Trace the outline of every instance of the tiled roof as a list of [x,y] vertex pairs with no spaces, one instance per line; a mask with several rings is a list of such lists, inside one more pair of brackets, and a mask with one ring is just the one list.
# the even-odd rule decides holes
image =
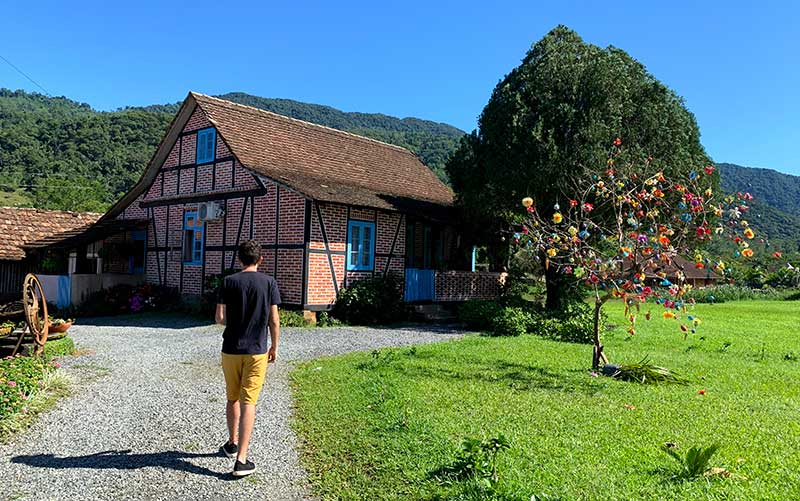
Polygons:
[[18,208],[0,207],[0,260],[21,260],[26,256],[22,246],[27,243],[57,234],[87,227],[96,221],[102,215],[95,213],[60,211],[26,208]]
[[244,166],[286,185],[313,199],[324,201],[406,211],[413,209],[430,210],[452,206],[454,193],[411,152],[403,148],[353,134],[287,117],[263,110],[196,93],[190,93]]

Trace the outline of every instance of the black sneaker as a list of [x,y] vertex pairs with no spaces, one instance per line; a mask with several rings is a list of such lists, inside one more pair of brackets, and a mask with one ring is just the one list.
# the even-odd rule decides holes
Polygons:
[[235,458],[238,453],[238,446],[228,441],[221,448],[224,454],[229,458]]
[[255,472],[256,468],[253,462],[248,460],[244,464],[237,460],[235,463],[233,473],[232,471],[233,476],[238,477],[242,477],[247,476]]

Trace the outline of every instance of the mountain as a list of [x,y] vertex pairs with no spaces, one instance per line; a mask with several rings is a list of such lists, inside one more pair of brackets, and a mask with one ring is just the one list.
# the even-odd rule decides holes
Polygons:
[[[345,112],[329,106],[308,103],[285,99],[266,98],[239,92],[233,92],[215,96],[223,99],[269,111],[286,116],[365,136],[404,147],[417,154],[425,164],[429,167],[443,180],[447,180],[444,165],[452,152],[457,148],[458,142],[465,132],[448,124],[435,122],[411,117],[402,119],[378,113]],[[154,105],[136,108],[125,108],[129,110],[140,110],[149,112],[174,114],[179,109],[181,102],[164,105]]]
[[[99,112],[89,106],[63,97],[47,97],[39,94],[0,89],[0,205],[31,206],[54,209],[103,211],[136,182],[181,103],[122,108],[112,112]],[[444,164],[455,149],[464,132],[450,125],[416,118],[397,118],[382,114],[346,112],[331,107],[284,99],[270,99],[237,92],[217,96],[239,103],[358,134],[405,147],[414,152],[445,181]],[[800,250],[800,177],[722,162],[719,166],[723,191],[750,191],[755,197],[749,219],[756,230],[778,248],[790,252]]]
[[[103,211],[136,182],[181,103],[122,108],[111,112],[99,112],[89,106],[63,97],[49,97],[38,94],[0,88],[0,205],[31,206],[54,209]],[[380,114],[346,112],[327,106],[306,103],[285,99],[271,99],[240,93],[229,93],[218,97],[292,117],[351,132],[407,148],[413,152],[446,182],[444,165],[464,132],[450,125],[416,118],[398,118]]]
[[773,244],[785,252],[800,251],[800,177],[781,173],[770,169],[746,167],[728,163],[718,163],[721,176],[721,189],[726,192],[750,192],[754,198],[749,219],[753,226],[757,230]]

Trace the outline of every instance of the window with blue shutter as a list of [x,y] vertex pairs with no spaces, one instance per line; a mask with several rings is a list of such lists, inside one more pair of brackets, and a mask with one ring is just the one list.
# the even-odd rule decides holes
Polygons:
[[204,223],[198,219],[196,211],[186,211],[184,217],[183,263],[186,265],[201,265],[203,258],[203,245]]
[[197,136],[197,144],[196,163],[199,164],[211,162],[215,159],[215,154],[216,132],[214,128],[199,130]]
[[360,221],[350,221],[348,225],[347,258],[347,269],[353,271],[372,271],[374,263],[375,229],[375,223]]

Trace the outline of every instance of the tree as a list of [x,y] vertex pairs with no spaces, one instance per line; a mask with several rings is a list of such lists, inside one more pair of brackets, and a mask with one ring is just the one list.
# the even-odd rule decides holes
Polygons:
[[[663,317],[677,319],[685,335],[694,331],[700,321],[688,309],[694,301],[685,297],[691,286],[685,283],[685,261],[681,256],[694,255],[694,267],[722,275],[729,268],[725,262],[705,256],[700,247],[706,242],[728,236],[738,248],[737,254],[746,258],[754,256],[751,244],[756,235],[745,218],[752,196],[747,193],[725,196],[717,195],[713,187],[714,166],[692,169],[685,178],[670,177],[651,160],[641,164],[630,158],[618,137],[614,142],[604,170],[590,172],[575,181],[567,196],[540,204],[528,196],[521,201],[528,211],[519,232],[514,235],[515,243],[534,256],[542,256],[543,267],[566,283],[590,288],[594,299],[594,319],[592,368],[598,370],[600,362],[609,363],[601,341],[599,322],[603,305],[611,298],[619,298],[624,302],[629,334],[635,335],[637,317],[643,304],[651,300],[664,307]],[[652,313],[648,310],[644,316],[648,321]]]
[[[448,174],[474,239],[491,247],[496,265],[506,259],[509,244],[500,238],[511,220],[517,201],[524,196],[532,196],[540,203],[551,205],[571,189],[587,170],[603,165],[607,158],[607,146],[617,135],[625,142],[628,154],[642,161],[649,160],[652,167],[670,176],[686,175],[691,166],[708,165],[710,161],[699,141],[699,131],[694,117],[686,108],[681,98],[646,71],[645,67],[622,50],[612,47],[604,49],[584,42],[576,33],[559,25],[531,48],[521,64],[499,82],[479,119],[479,129],[464,139],[447,165]],[[559,289],[551,286],[548,291],[548,308],[558,308]],[[715,172],[711,178],[714,189],[719,182]],[[547,277],[551,285],[555,277]]]

